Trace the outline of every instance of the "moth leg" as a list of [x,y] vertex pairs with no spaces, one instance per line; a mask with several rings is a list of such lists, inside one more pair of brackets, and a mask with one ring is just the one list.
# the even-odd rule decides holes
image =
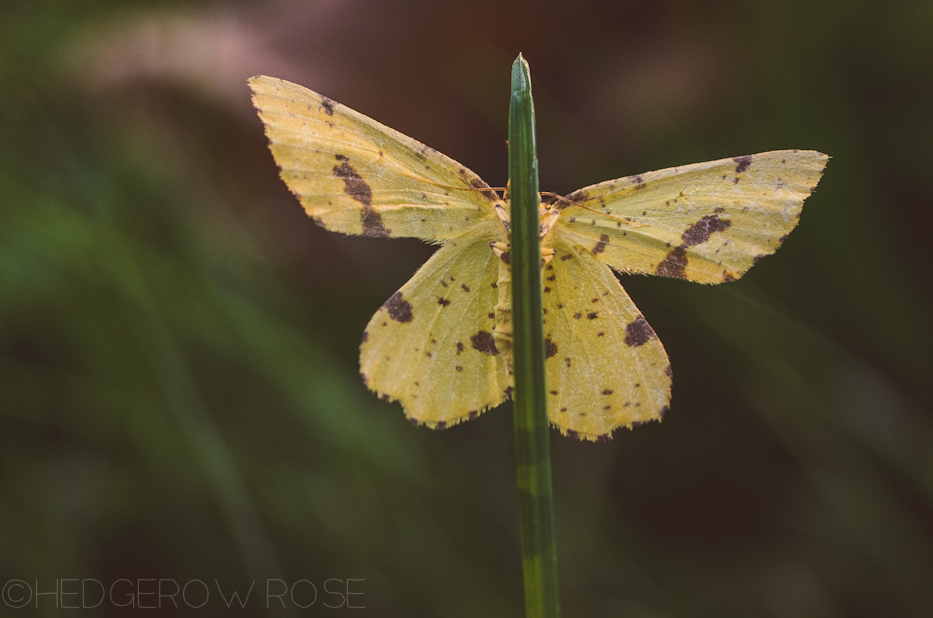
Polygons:
[[490,247],[499,259],[507,265],[510,263],[510,247],[509,243],[499,241],[495,242],[491,242]]
[[495,323],[493,334],[496,345],[505,362],[506,374],[511,380],[512,368],[512,309],[510,255],[510,245],[505,242],[500,241],[490,243],[490,247],[499,259],[498,266],[498,279],[496,283],[498,294],[498,302],[495,308]]
[[508,232],[510,229],[510,221],[508,208],[507,203],[502,201],[499,201],[494,204],[494,209],[496,214],[500,219]]
[[556,223],[559,217],[560,211],[556,209],[552,208],[548,205],[543,205],[539,213],[540,229],[539,237],[543,239]]

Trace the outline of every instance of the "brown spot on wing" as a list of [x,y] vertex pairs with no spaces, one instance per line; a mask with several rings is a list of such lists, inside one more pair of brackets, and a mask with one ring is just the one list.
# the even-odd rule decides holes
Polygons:
[[638,347],[644,344],[652,338],[656,336],[653,330],[643,317],[639,316],[631,323],[626,326],[626,331],[625,344],[631,347]]
[[474,177],[470,182],[472,188],[477,189],[485,189],[487,190],[481,191],[486,197],[493,201],[497,201],[498,197],[488,184],[480,179]]
[[334,102],[326,97],[322,97],[321,103],[325,113],[329,116],[333,116],[334,112]]
[[686,278],[685,272],[685,268],[688,262],[685,250],[681,245],[674,249],[659,263],[656,271],[658,275],[663,276],[682,279]]
[[745,155],[747,156],[734,157],[733,160],[736,164],[735,173],[744,173],[749,167],[753,159],[752,155]]
[[499,351],[496,346],[494,338],[492,334],[486,331],[481,330],[476,334],[471,337],[472,347],[482,353],[492,356],[498,355]]
[[451,304],[451,301],[441,297],[438,297],[438,304],[444,307],[445,307]]
[[557,344],[554,343],[549,337],[545,339],[545,353],[546,359],[553,357],[557,354],[558,350]]
[[438,430],[442,430],[447,428],[447,423],[444,421],[440,421],[435,424],[434,429]]
[[605,234],[602,234],[597,244],[593,247],[592,252],[595,255],[604,252],[606,246],[609,242],[609,236]]
[[368,206],[364,206],[361,212],[361,216],[362,234],[366,236],[381,237],[386,237],[390,235],[391,231],[384,224],[381,215],[372,208]]
[[364,343],[366,343],[368,339],[368,331],[366,331],[364,330],[361,340],[361,344]]
[[358,202],[367,206],[371,206],[372,200],[372,193],[370,187],[350,164],[348,157],[336,153],[335,158],[341,163],[333,168],[333,172],[336,177],[342,179],[345,185],[344,191],[353,199]]
[[383,307],[389,314],[390,318],[396,321],[403,323],[411,322],[413,318],[411,304],[405,300],[401,292],[397,292],[384,303]]
[[708,215],[703,217],[695,224],[689,228],[682,234],[683,246],[693,246],[701,244],[707,241],[713,233],[723,231],[727,229],[731,226],[731,220],[725,219],[721,219],[716,215]]
[[586,191],[578,190],[566,196],[565,201],[563,199],[557,209],[563,209],[571,205],[571,203],[580,203],[585,202],[590,199],[589,195]]
[[344,192],[354,200],[363,205],[361,213],[362,235],[384,237],[388,236],[392,231],[386,228],[380,214],[372,208],[372,192],[370,187],[354,168],[350,165],[349,158],[337,153],[334,157],[341,163],[333,168],[333,174],[344,182]]

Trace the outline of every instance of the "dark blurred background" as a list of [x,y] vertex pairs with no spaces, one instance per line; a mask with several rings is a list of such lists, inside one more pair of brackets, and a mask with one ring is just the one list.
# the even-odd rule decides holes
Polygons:
[[[45,597],[16,612],[13,579],[44,592],[79,590],[71,578],[119,584],[112,598],[82,615],[125,616],[129,592],[156,590],[150,579],[207,582],[211,596],[203,609],[148,608],[147,615],[228,615],[219,592],[256,586],[242,615],[264,615],[268,581],[299,582],[295,602],[308,603],[316,585],[317,604],[291,615],[519,616],[523,609],[510,405],[443,432],[411,428],[398,405],[379,402],[358,379],[358,342],[368,318],[433,252],[417,241],[343,237],[314,227],[280,180],[246,87],[247,76],[267,74],[301,83],[440,150],[500,187],[507,181],[506,133],[510,62],[522,51],[532,66],[543,189],[565,194],[589,183],[659,168],[775,149],[817,149],[833,157],[797,228],[780,251],[733,285],[706,286],[656,278],[621,279],[664,343],[675,371],[672,407],[664,422],[618,433],[608,444],[584,444],[552,435],[562,597],[565,617],[933,617],[933,326],[930,243],[933,209],[929,149],[933,139],[933,6],[930,2],[609,0],[529,3],[344,0],[250,2],[2,1],[0,14],[0,581],[0,615],[57,615],[55,605],[94,604],[98,597]],[[190,589],[187,599],[200,604],[204,589]]]

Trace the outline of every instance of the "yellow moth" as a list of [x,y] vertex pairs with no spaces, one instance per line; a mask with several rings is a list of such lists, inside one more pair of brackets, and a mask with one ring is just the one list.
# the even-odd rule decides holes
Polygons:
[[[304,87],[262,75],[250,79],[253,97],[283,179],[314,222],[334,232],[381,237],[413,237],[442,245],[417,273],[376,312],[362,336],[360,369],[366,385],[387,401],[399,400],[411,422],[440,429],[474,417],[512,394],[508,196],[502,197],[469,169],[423,144]],[[549,420],[565,434],[591,440],[608,437],[615,428],[661,419],[670,401],[671,369],[664,348],[612,272],[651,274],[706,283],[733,282],[763,256],[773,253],[797,223],[803,202],[818,182],[828,157],[815,151],[789,150],[769,152],[671,168],[603,182],[560,198],[543,199],[540,210],[544,323]]]

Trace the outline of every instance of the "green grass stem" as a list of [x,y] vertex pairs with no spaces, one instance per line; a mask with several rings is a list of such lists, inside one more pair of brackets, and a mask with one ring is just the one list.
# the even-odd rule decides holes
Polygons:
[[545,382],[539,228],[538,210],[539,206],[538,175],[533,104],[529,68],[523,57],[519,54],[512,67],[509,127],[509,153],[512,291],[513,297],[514,375],[515,382],[514,405],[516,463],[526,608],[527,618],[554,618],[560,615],[557,576],[556,543],[554,529],[550,451]]

